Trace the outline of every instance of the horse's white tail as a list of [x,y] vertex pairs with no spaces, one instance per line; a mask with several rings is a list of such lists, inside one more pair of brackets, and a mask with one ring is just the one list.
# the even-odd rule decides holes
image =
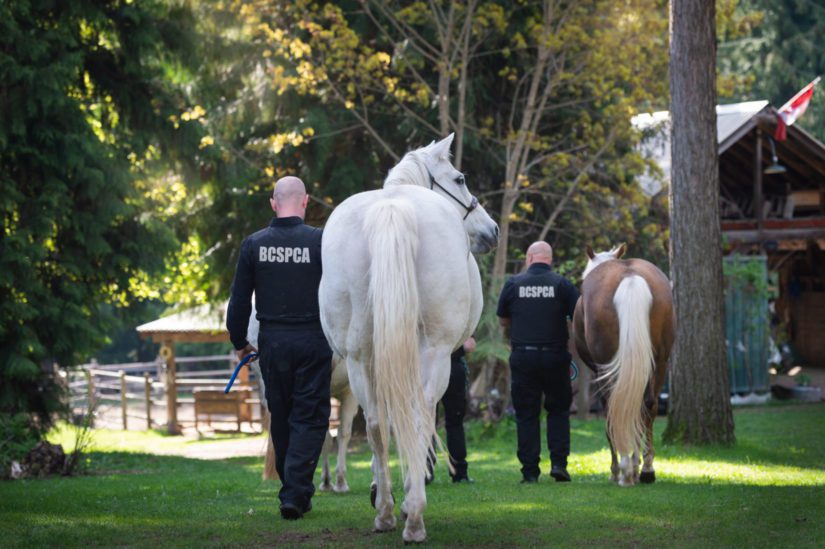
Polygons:
[[619,343],[617,351],[612,360],[604,366],[599,380],[604,381],[609,394],[607,406],[608,433],[615,449],[619,455],[629,455],[641,447],[644,428],[642,409],[645,389],[650,380],[653,370],[653,352],[650,334],[650,311],[652,303],[652,294],[646,282],[641,276],[633,275],[623,279],[616,291],[613,301],[619,320]]
[[415,262],[418,246],[417,220],[414,208],[409,202],[397,199],[386,199],[375,203],[365,212],[364,227],[371,255],[369,293],[373,319],[373,347],[372,376],[376,402],[377,418],[385,452],[389,448],[388,425],[392,428],[400,458],[402,475],[426,473],[426,450],[434,427],[433,412],[427,405],[420,376],[419,347],[419,314],[420,304],[415,269]]
[[262,472],[262,480],[273,480],[278,478],[275,461],[276,459],[274,445],[271,436],[270,429],[271,417],[269,411],[266,411],[263,418],[262,425],[267,434],[267,438],[265,454],[265,461],[264,468]]

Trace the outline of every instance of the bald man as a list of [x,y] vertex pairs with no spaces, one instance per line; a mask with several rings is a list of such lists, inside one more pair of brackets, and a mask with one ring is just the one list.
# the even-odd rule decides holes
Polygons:
[[279,493],[281,516],[288,520],[299,519],[312,508],[311,499],[314,493],[313,476],[328,427],[330,398],[331,351],[321,329],[318,300],[318,291],[321,275],[321,230],[303,224],[308,200],[304,184],[299,178],[290,176],[276,181],[270,203],[276,215],[268,227],[249,236],[242,242],[227,313],[227,328],[240,360],[256,350],[246,339],[251,309],[251,298],[254,291],[260,331],[258,340],[261,370],[265,383],[267,405],[271,415],[270,429],[276,455],[276,469],[283,485]]
[[517,454],[522,466],[522,483],[536,483],[541,473],[539,465],[541,442],[540,415],[543,395],[547,412],[547,441],[551,462],[550,475],[558,482],[571,481],[567,469],[570,442],[569,410],[572,398],[572,392],[569,371],[571,356],[568,351],[568,319],[572,319],[579,293],[571,282],[551,270],[553,257],[551,245],[540,241],[530,245],[527,251],[526,270],[506,281],[500,296],[497,313],[506,337],[510,339],[511,396],[516,415],[518,448]]

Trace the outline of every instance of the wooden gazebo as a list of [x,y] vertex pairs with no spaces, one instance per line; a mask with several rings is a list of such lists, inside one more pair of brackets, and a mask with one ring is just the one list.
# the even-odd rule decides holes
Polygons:
[[[176,353],[175,344],[179,342],[191,343],[214,342],[225,343],[230,341],[225,326],[225,313],[226,306],[204,305],[182,311],[136,327],[140,337],[161,344],[160,354],[165,363],[165,376],[167,407],[167,429],[170,434],[180,434],[180,428],[177,418]],[[243,368],[239,375],[238,382],[242,385],[249,385],[249,369]]]

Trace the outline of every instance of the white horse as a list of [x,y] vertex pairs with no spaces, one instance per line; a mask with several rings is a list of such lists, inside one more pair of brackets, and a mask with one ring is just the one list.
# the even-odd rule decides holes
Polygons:
[[347,470],[346,465],[348,447],[352,431],[352,424],[358,410],[358,403],[350,387],[346,367],[339,356],[334,355],[332,363],[331,396],[335,398],[340,402],[339,415],[339,424],[337,432],[337,459],[335,473],[335,480],[333,484],[329,466],[329,455],[332,451],[333,439],[330,430],[327,433],[321,455],[322,470],[321,481],[318,487],[320,491],[332,491],[336,493],[344,493],[349,491],[346,475]]
[[409,153],[389,173],[382,190],[362,192],[345,200],[334,210],[325,226],[322,243],[323,274],[318,292],[322,326],[332,349],[345,359],[352,390],[364,410],[372,452],[376,515],[374,526],[378,532],[395,528],[388,458],[390,429],[394,436],[404,479],[405,499],[401,506],[401,518],[406,520],[403,536],[404,542],[421,542],[427,537],[424,525],[426,459],[435,433],[434,408],[449,384],[450,354],[473,333],[483,308],[480,274],[472,252],[488,252],[498,244],[498,227],[465,187],[464,177],[449,161],[452,136]]

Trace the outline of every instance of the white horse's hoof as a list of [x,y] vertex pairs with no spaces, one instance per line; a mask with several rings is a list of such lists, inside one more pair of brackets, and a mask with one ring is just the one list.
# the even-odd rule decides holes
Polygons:
[[624,477],[619,479],[618,484],[619,486],[624,487],[628,487],[636,485],[632,478],[624,478]]
[[344,483],[338,483],[332,486],[332,490],[336,493],[345,493],[349,492],[349,488],[347,482],[342,482]]
[[330,483],[326,482],[321,482],[318,486],[318,490],[322,492],[328,492],[333,490],[334,489],[332,485]]
[[374,521],[374,532],[385,532],[390,531],[395,529],[396,525],[396,520],[394,516],[390,515],[390,519],[386,520],[380,518],[382,517],[377,516]]
[[423,525],[419,528],[413,529],[406,527],[405,528],[402,535],[403,540],[405,544],[414,543],[423,543],[426,539],[426,530]]

